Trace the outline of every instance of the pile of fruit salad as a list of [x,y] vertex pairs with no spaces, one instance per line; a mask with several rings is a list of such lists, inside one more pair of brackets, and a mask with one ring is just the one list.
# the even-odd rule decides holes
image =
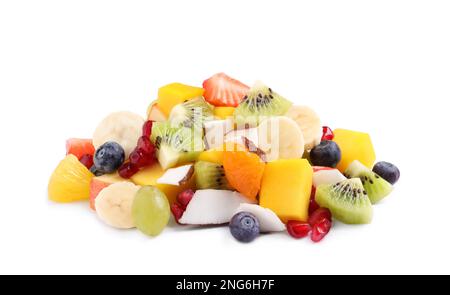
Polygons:
[[91,139],[68,139],[66,145],[67,154],[54,171],[48,185],[49,199],[56,202],[90,201],[90,208],[96,212],[98,219],[115,228],[126,229],[136,228],[148,236],[158,236],[174,216],[175,226],[228,225],[231,235],[240,242],[251,242],[262,233],[285,232],[297,239],[309,236],[312,241],[319,242],[327,235],[335,221],[351,224],[366,224],[372,221],[373,205],[390,194],[400,175],[399,168],[388,162],[375,162],[375,153],[369,134],[356,131],[324,127],[320,118],[315,111],[306,106],[295,105],[261,82],[256,82],[252,88],[220,72],[203,82],[203,88],[174,83],[160,87],[157,100],[148,107],[146,119],[137,114],[124,111],[112,113],[102,120],[96,128]]

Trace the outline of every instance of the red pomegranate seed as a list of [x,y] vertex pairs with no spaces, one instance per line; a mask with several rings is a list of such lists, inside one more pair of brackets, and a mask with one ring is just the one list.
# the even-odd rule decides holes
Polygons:
[[89,154],[85,154],[80,158],[80,162],[88,169],[89,169],[93,166],[94,162],[93,160],[93,156]]
[[333,140],[334,136],[334,134],[330,127],[326,126],[323,126],[323,133],[321,141],[322,139],[322,141],[327,140]]
[[293,237],[297,239],[303,238],[307,236],[311,230],[311,226],[308,223],[299,221],[288,221],[287,226],[287,230],[289,234]]
[[155,148],[148,137],[143,136],[139,138],[136,149],[141,149],[146,153],[150,154],[155,153]]
[[143,126],[143,136],[144,136],[148,138],[151,136],[153,121],[146,121]]
[[313,226],[311,236],[311,240],[314,242],[318,242],[320,241],[327,235],[331,228],[332,224],[333,223],[329,220],[325,218],[322,219],[322,220],[317,223]]
[[177,199],[181,206],[185,209],[188,205],[191,200],[192,200],[194,193],[194,191],[190,189],[189,189],[182,192],[178,195]]
[[309,216],[308,223],[313,227],[319,222],[323,219],[327,219],[327,220],[331,221],[332,215],[329,209],[325,208],[320,208],[316,210]]
[[139,171],[139,168],[133,165],[129,162],[123,164],[118,170],[119,175],[123,178],[128,179],[132,177],[134,175]]
[[179,221],[183,215],[185,210],[180,204],[175,202],[171,206],[171,211],[174,217],[176,222],[179,224],[180,224]]
[[310,202],[308,210],[309,214],[310,215],[320,207],[315,200],[316,188],[313,186],[311,191]]

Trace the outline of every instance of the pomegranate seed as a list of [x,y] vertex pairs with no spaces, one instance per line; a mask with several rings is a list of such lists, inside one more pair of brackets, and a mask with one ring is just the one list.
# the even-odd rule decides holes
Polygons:
[[319,222],[323,219],[327,219],[327,220],[331,221],[332,216],[330,210],[326,208],[320,208],[316,210],[309,216],[308,223],[313,227]]
[[323,134],[321,139],[322,141],[327,140],[333,140],[334,136],[334,134],[330,127],[326,126],[321,127],[323,128]]
[[153,121],[146,121],[143,126],[143,136],[144,136],[148,138],[151,136]]
[[174,217],[176,222],[179,224],[180,224],[179,221],[183,215],[185,210],[180,204],[175,202],[169,207],[171,207],[171,211]]
[[93,160],[93,156],[89,154],[85,154],[80,158],[80,162],[88,169],[89,169],[93,166],[94,162]]
[[139,168],[133,165],[129,162],[123,164],[118,170],[119,175],[123,178],[128,179],[132,177],[134,175],[139,171]]
[[139,138],[136,149],[141,149],[146,153],[150,154],[155,153],[155,148],[148,137],[143,136]]
[[310,215],[320,207],[315,200],[316,188],[313,186],[311,191],[310,202],[308,210],[309,214]]
[[332,224],[333,223],[329,220],[325,218],[324,218],[321,220],[313,226],[311,236],[311,240],[314,242],[318,242],[320,241],[327,235],[331,228]]
[[288,221],[287,226],[287,230],[289,234],[293,237],[297,239],[303,238],[307,236],[311,230],[311,226],[308,223],[299,221]]
[[190,189],[189,189],[182,192],[178,195],[177,199],[181,206],[185,209],[188,205],[191,200],[192,200],[194,193],[194,191]]

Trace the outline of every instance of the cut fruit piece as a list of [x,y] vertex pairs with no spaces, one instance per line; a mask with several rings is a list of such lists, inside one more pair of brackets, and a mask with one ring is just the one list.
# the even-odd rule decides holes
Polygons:
[[231,189],[227,179],[225,175],[224,167],[220,164],[209,162],[203,161],[199,161],[195,163],[195,175],[196,185],[197,189],[225,189],[223,190]]
[[246,129],[232,130],[225,135],[225,143],[231,143],[236,144],[242,146],[246,146],[246,139],[250,141],[256,146],[258,145],[259,141],[258,132],[258,128],[248,128]]
[[232,118],[235,110],[235,107],[215,107],[214,110],[214,116],[219,119],[226,120],[224,119]]
[[207,102],[215,106],[237,107],[243,98],[247,93],[249,89],[248,86],[230,77],[223,73],[219,73],[209,78],[203,82],[203,88],[205,89],[204,96]]
[[103,119],[96,129],[93,136],[93,146],[97,149],[107,142],[116,142],[124,149],[126,159],[134,149],[138,140],[142,134],[142,128],[145,122],[144,118],[136,114],[129,112],[123,111],[121,112],[116,112],[109,115]]
[[216,190],[208,189],[206,190],[197,190],[188,205],[183,215],[179,220],[180,224],[202,225],[219,224],[223,224],[228,223],[241,203],[251,203],[251,201],[240,194],[236,192],[224,190]]
[[118,182],[111,185],[101,191],[95,201],[95,206],[98,217],[104,222],[109,225],[116,228],[125,229],[133,228],[135,225],[132,216],[132,205],[136,194],[141,186],[137,186],[130,182]]
[[203,127],[203,123],[214,119],[213,114],[212,108],[202,97],[198,97],[177,105],[173,107],[170,114],[169,119],[172,124],[177,125],[184,126],[190,128],[196,128],[200,131]]
[[170,122],[155,122],[153,125],[151,139],[152,143],[154,143],[157,149],[157,157],[159,162],[164,170],[182,164],[196,160],[200,152],[203,152],[203,145],[202,134],[197,132],[193,129],[184,127],[173,127]]
[[319,117],[316,112],[312,109],[306,106],[292,106],[285,115],[294,120],[299,126],[302,131],[304,139],[305,145],[305,150],[310,150],[321,142],[322,135],[323,133],[321,121]]
[[167,120],[167,116],[161,110],[156,102],[152,102],[148,108],[147,113],[147,120],[152,121],[158,122],[162,122]]
[[258,136],[259,140],[258,147],[266,154],[266,158],[268,162],[274,161],[280,159],[289,159],[302,158],[304,151],[304,140],[302,132],[299,126],[290,118],[280,116],[278,117],[272,117],[265,120],[258,126]]
[[283,223],[273,211],[267,208],[264,208],[258,205],[254,204],[241,204],[236,211],[235,214],[241,212],[248,212],[254,215],[258,219],[260,226],[260,230],[262,233],[269,232],[277,232],[286,230],[286,226]]
[[337,143],[341,151],[341,159],[337,166],[338,169],[343,173],[347,168],[354,160],[358,160],[365,166],[371,168],[373,167],[376,158],[375,153],[369,134],[355,131],[340,129],[336,129],[334,132],[334,137],[333,141]]
[[90,208],[94,210],[95,210],[95,198],[97,197],[101,190],[102,190],[110,185],[114,183],[127,181],[128,180],[124,179],[117,174],[119,173],[114,173],[116,174],[107,174],[100,176],[92,178],[91,182],[90,183]]
[[66,141],[66,155],[71,154],[76,155],[77,159],[81,159],[81,157],[85,155],[89,155],[93,156],[95,152],[95,148],[92,143],[92,139],[87,139],[71,138]]
[[198,161],[202,161],[211,162],[216,164],[223,165],[223,161],[224,151],[221,149],[212,149],[205,151],[201,152],[198,158]]
[[232,131],[234,127],[234,122],[230,119],[225,120],[220,120],[208,121],[204,122],[204,126],[205,136],[204,138],[206,149],[211,149],[222,148],[224,143],[225,134],[226,134]]
[[193,177],[194,171],[194,167],[191,163],[190,165],[186,165],[175,168],[168,169],[157,181],[158,184],[165,184],[178,186],[183,185],[189,182],[189,180]]
[[159,89],[157,103],[160,110],[168,117],[173,107],[179,104],[192,99],[202,96],[204,91],[203,88],[195,87],[186,85],[179,83],[174,83],[163,86]]
[[255,201],[257,196],[261,186],[261,180],[264,172],[265,164],[256,154],[245,151],[226,151],[224,154],[224,160],[223,164],[226,177],[231,186],[248,198]]
[[157,163],[153,165],[145,168],[140,171],[131,177],[131,181],[138,185],[145,186],[154,186],[161,190],[166,196],[172,205],[176,200],[178,195],[185,190],[190,189],[195,189],[195,180],[193,176],[186,184],[179,186],[163,184],[157,184],[157,181],[165,172],[160,165]]
[[62,160],[54,171],[49,181],[48,188],[48,195],[50,200],[57,202],[70,202],[89,199],[90,189],[90,184],[91,180],[94,176],[74,155],[70,154]]
[[393,188],[391,184],[369,169],[360,162],[356,160],[350,164],[344,174],[350,178],[360,178],[364,188],[367,193],[370,200],[373,205],[378,202],[384,198],[392,192]]
[[271,116],[278,116],[285,115],[291,106],[293,104],[273,91],[272,89],[266,86],[261,82],[256,82],[254,86],[252,87],[234,112],[235,120],[238,125],[243,127],[247,125],[255,127],[264,119]]
[[308,221],[308,207],[310,202],[310,198],[312,183],[313,170],[307,160],[303,159],[292,159],[288,160],[278,160],[273,162],[267,163],[262,181],[260,196],[260,206],[268,208],[275,212],[280,219],[286,224],[289,220]]
[[314,171],[315,171],[313,175],[313,185],[316,187],[323,184],[333,184],[337,183],[346,179],[346,178],[339,170],[331,168],[318,170],[316,172],[316,167],[313,167]]
[[372,219],[372,205],[362,184],[360,178],[352,178],[333,185],[320,185],[316,191],[316,202],[322,207],[328,208],[331,212],[333,217],[347,224],[363,224],[370,223]]

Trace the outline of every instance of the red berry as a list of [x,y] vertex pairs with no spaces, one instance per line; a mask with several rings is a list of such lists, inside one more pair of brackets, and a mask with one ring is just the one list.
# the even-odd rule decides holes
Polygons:
[[150,138],[152,130],[153,121],[146,121],[143,126],[143,136],[148,137],[146,138]]
[[313,226],[311,236],[311,240],[314,242],[318,242],[320,241],[327,235],[331,228],[332,224],[333,223],[329,220],[325,218],[324,218],[321,220]]
[[309,216],[308,223],[313,227],[319,222],[323,219],[327,219],[327,220],[331,221],[332,216],[330,210],[326,208],[320,208],[316,210]]
[[142,168],[150,165],[154,163],[155,159],[154,154],[149,154],[145,153],[142,149],[135,149],[130,155],[129,157],[130,163],[138,168]]
[[179,224],[179,219],[183,216],[185,209],[180,204],[175,202],[171,206],[171,211],[174,217],[176,222]]
[[153,144],[151,142],[149,138],[150,137],[143,136],[139,138],[136,149],[142,149],[145,153],[150,154],[156,153],[155,152],[155,148]]
[[297,239],[303,238],[307,236],[311,230],[311,226],[308,223],[299,221],[288,221],[287,226],[287,230],[289,234],[293,237]]
[[321,141],[322,139],[322,141],[327,140],[333,140],[334,136],[334,134],[330,127],[326,126],[321,127],[323,128],[323,133]]
[[123,164],[118,170],[119,175],[123,178],[128,179],[132,177],[134,175],[139,171],[139,168],[133,165],[129,162]]
[[80,158],[80,162],[88,169],[90,169],[93,165],[94,164],[93,160],[93,156],[90,154],[85,154]]
[[316,189],[313,185],[311,192],[310,201],[308,210],[309,214],[310,215],[320,207],[315,200]]
[[181,206],[185,209],[188,205],[191,200],[192,200],[194,193],[194,191],[190,189],[188,189],[182,192],[178,195],[177,199]]

